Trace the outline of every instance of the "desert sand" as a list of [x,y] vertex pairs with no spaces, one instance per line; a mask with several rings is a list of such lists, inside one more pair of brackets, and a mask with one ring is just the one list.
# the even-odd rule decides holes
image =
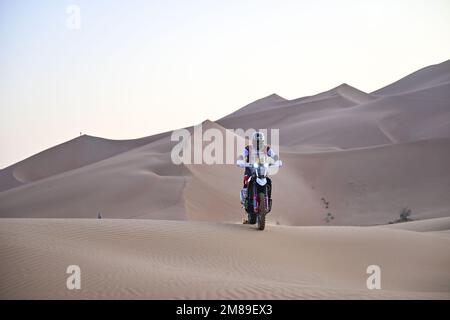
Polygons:
[[[280,128],[280,155],[284,162],[283,168],[273,178],[273,210],[268,216],[268,229],[257,233],[254,227],[239,224],[243,216],[239,203],[239,191],[242,185],[242,170],[234,165],[173,165],[170,155],[173,145],[169,132],[133,140],[118,141],[83,135],[0,170],[0,253],[1,259],[0,298],[350,298],[449,298],[450,288],[449,242],[450,190],[450,60],[420,70],[372,93],[366,93],[345,83],[317,95],[289,100],[274,94],[258,100],[217,121],[205,120],[201,126],[224,131],[237,128]],[[65,289],[65,268],[70,264],[79,264],[85,275],[83,289],[79,293]],[[365,285],[366,267],[375,263],[382,267],[382,290],[368,290]],[[389,225],[405,207],[411,208],[413,222]],[[94,220],[100,211],[104,220]]]
[[[250,226],[210,222],[122,219],[1,219],[0,224],[0,258],[2,262],[0,278],[0,298],[83,299],[87,298],[108,299],[122,298],[179,299],[393,299],[407,298],[428,299],[450,299],[450,257],[448,253],[450,237],[444,238],[429,232],[408,231],[375,227],[310,227],[268,226],[266,232],[260,232]],[[71,264],[79,265],[81,272],[81,290],[66,290],[66,267]],[[366,267],[374,264],[381,266],[381,290],[368,290],[366,286]]]

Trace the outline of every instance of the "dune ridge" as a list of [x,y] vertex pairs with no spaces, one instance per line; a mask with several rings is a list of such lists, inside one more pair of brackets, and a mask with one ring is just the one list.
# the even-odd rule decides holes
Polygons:
[[[345,83],[314,96],[289,100],[274,94],[258,100],[217,121],[202,122],[204,129],[213,128],[225,133],[226,128],[280,128],[280,149],[285,165],[274,178],[274,209],[271,222],[289,225],[323,225],[327,211],[320,199],[326,198],[331,204],[329,211],[335,216],[334,225],[360,225],[383,224],[393,219],[404,206],[412,207],[415,217],[419,219],[442,217],[450,214],[449,183],[450,170],[447,164],[450,160],[450,109],[446,78],[449,61],[418,71],[388,86],[389,94],[382,94],[385,89],[368,94]],[[161,134],[134,140],[117,141],[87,136],[82,136],[42,152],[0,171],[0,217],[95,218],[99,212],[110,218],[184,219],[237,222],[243,217],[239,206],[238,193],[241,186],[242,170],[232,165],[174,165],[171,160],[171,151],[176,142],[170,140],[171,131]],[[191,133],[194,127],[187,127]]]

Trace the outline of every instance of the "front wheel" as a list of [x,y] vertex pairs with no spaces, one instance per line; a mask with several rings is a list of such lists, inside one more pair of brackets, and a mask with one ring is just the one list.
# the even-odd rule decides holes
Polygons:
[[264,230],[265,228],[265,222],[267,209],[266,206],[265,195],[264,193],[260,193],[258,194],[259,208],[259,212],[257,216],[257,222],[259,231],[260,230]]
[[254,213],[248,213],[248,223],[253,225],[256,224],[257,220],[257,215]]

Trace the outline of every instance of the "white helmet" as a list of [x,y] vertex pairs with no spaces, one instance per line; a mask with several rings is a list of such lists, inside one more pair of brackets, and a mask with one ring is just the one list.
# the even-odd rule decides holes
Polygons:
[[263,149],[265,144],[265,138],[263,133],[261,132],[254,132],[252,136],[252,142],[253,148],[254,148],[259,151]]

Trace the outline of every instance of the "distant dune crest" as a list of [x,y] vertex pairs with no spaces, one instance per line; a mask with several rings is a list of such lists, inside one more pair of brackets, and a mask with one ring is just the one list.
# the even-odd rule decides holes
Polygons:
[[439,64],[428,66],[417,71],[395,82],[373,92],[373,94],[380,95],[393,95],[425,89],[441,85],[450,83],[450,59]]

